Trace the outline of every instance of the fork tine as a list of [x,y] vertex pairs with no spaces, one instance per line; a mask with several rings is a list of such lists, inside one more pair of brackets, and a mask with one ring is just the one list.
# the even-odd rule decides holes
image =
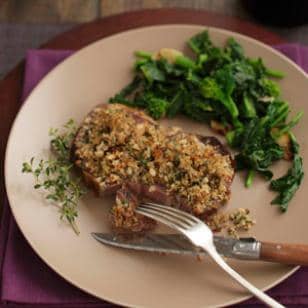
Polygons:
[[138,206],[141,208],[147,210],[152,213],[158,215],[164,219],[166,219],[175,224],[181,227],[186,229],[191,227],[192,226],[188,223],[171,215],[168,213],[161,212],[161,210],[154,207],[150,208],[146,205],[142,203]]
[[173,214],[181,215],[181,216],[191,220],[192,222],[196,223],[200,223],[200,219],[199,219],[192,215],[188,213],[181,210],[179,210],[175,208],[168,206],[163,205],[151,202],[144,202],[143,204],[151,205],[156,207],[159,208],[164,209],[168,209],[168,211],[175,213]]
[[163,214],[165,214],[169,215],[174,218],[179,220],[191,227],[195,225],[197,223],[191,219],[188,218],[184,215],[182,215],[182,211],[175,211],[169,210],[172,208],[165,206],[158,206],[155,204],[148,203],[143,203],[142,205],[150,209],[153,209]]
[[178,221],[171,220],[153,210],[141,207],[140,205],[139,207],[134,210],[138,213],[146,216],[162,223],[172,228],[180,231],[183,232],[185,231],[185,226],[184,228],[182,224],[178,224]]

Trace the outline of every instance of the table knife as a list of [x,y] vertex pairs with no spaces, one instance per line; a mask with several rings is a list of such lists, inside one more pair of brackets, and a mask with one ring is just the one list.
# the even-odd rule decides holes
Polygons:
[[[296,265],[308,265],[308,245],[294,244],[286,244],[263,242],[257,240],[251,237],[241,238],[237,239],[217,236],[214,236],[214,243],[218,252],[225,257],[243,260],[255,260],[266,261]],[[98,233],[92,233],[92,236],[98,241],[104,244],[121,248],[167,254],[173,254],[202,256],[207,253],[200,250],[189,242],[185,237],[180,234],[150,234],[139,236],[128,234]]]

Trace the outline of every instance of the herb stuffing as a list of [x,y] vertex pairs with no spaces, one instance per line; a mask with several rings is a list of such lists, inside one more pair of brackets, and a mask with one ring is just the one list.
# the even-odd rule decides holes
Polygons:
[[59,207],[61,219],[65,219],[72,227],[76,234],[80,234],[75,221],[78,215],[77,207],[79,198],[84,194],[84,190],[81,184],[80,178],[76,177],[72,172],[73,165],[70,160],[71,145],[77,129],[73,120],[69,120],[64,126],[63,129],[51,129],[49,134],[51,138],[50,144],[54,156],[46,160],[39,160],[36,164],[34,157],[28,162],[24,162],[22,168],[22,173],[29,173],[33,175],[35,179],[34,189],[43,189],[46,193],[45,199],[55,202]]
[[[191,118],[208,124],[216,131],[225,135],[228,144],[238,152],[235,157],[237,169],[247,172],[245,186],[250,188],[256,173],[262,176],[265,180],[270,181],[270,188],[279,194],[271,203],[277,205],[284,213],[287,209],[290,201],[300,185],[303,175],[302,159],[299,154],[299,147],[291,130],[299,121],[302,116],[302,112],[298,113],[289,121],[290,105],[280,97],[280,88],[276,80],[284,77],[283,73],[267,68],[261,59],[252,59],[245,56],[242,46],[230,37],[223,48],[216,47],[210,39],[208,32],[204,31],[196,35],[189,40],[188,45],[194,54],[194,58],[187,57],[177,50],[165,48],[156,53],[150,53],[143,51],[137,51],[134,69],[135,75],[132,81],[110,100],[111,103],[120,103],[130,106],[144,109],[155,119],[183,114]],[[285,175],[278,179],[272,180],[273,174],[270,168],[273,163],[284,158],[292,162],[292,166]]]

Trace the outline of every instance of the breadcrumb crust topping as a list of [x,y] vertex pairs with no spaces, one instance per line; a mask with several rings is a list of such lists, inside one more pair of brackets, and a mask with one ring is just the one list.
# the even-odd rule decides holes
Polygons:
[[151,185],[158,184],[164,186],[168,193],[177,194],[191,207],[194,214],[199,215],[210,209],[214,209],[229,200],[230,196],[229,187],[235,174],[230,155],[224,153],[220,153],[214,145],[202,143],[195,135],[186,133],[178,128],[167,128],[159,125],[142,113],[125,110],[122,105],[112,104],[107,108],[103,105],[96,107],[85,119],[81,126],[75,141],[75,149],[76,165],[94,177],[102,191],[113,185],[121,185],[127,181]]

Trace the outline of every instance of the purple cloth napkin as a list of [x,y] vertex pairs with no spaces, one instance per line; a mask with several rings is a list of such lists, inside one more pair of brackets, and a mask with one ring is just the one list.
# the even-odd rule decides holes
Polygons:
[[[115,307],[115,305],[102,301],[91,296],[71,285],[53,271],[35,254],[26,241],[17,226],[11,214],[7,201],[5,201],[0,233],[0,258],[1,300],[0,306],[9,307],[32,307],[55,308],[90,307]],[[45,75],[53,68],[72,53],[71,51],[35,50],[30,50],[27,54],[23,96],[24,100],[32,90]],[[269,294],[285,305],[297,307],[308,307],[308,268],[302,268],[285,281],[269,291]],[[308,71],[308,47],[303,47],[296,44],[285,44],[287,45],[276,46],[277,50],[281,51],[294,61],[306,71]],[[262,306],[254,299],[244,302],[241,306],[258,307]]]

